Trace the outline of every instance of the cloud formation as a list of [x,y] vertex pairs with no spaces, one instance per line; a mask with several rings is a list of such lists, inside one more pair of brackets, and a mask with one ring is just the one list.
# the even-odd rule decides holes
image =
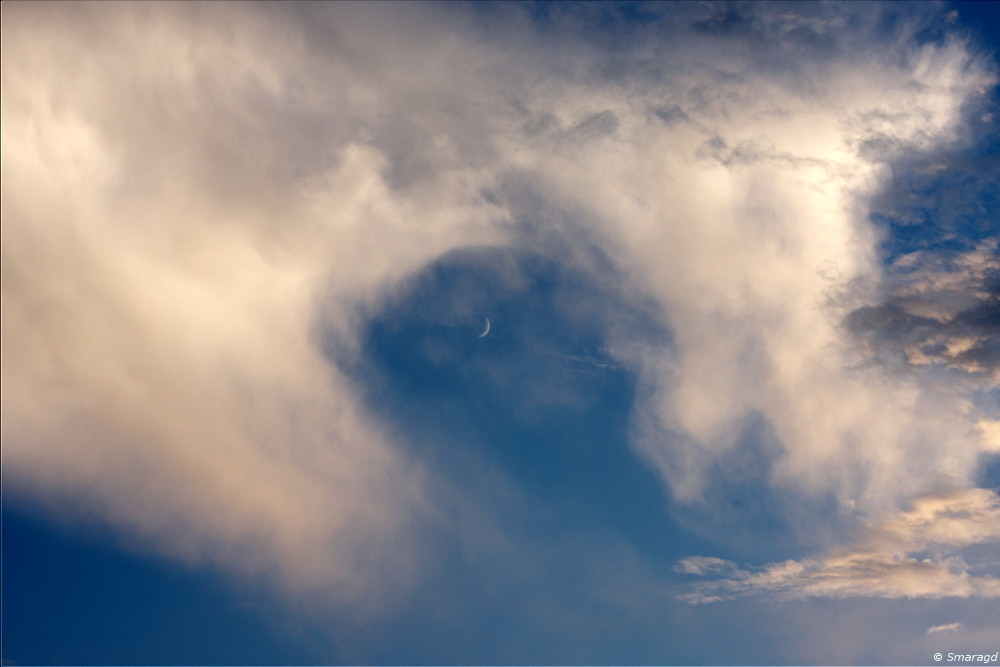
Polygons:
[[848,324],[853,333],[863,340],[871,353],[891,363],[893,355],[901,355],[903,363],[915,366],[940,365],[964,375],[985,387],[1000,386],[1000,257],[997,253],[998,239],[991,238],[980,242],[974,250],[959,253],[918,251],[901,256],[891,266],[890,293],[880,305],[860,308],[849,316]]
[[964,628],[963,624],[959,622],[954,622],[954,623],[938,625],[929,627],[925,633],[929,635],[939,633],[954,633],[961,632]]
[[[677,564],[677,572],[695,575],[715,575],[719,578],[696,584],[692,592],[684,594],[681,599],[693,603],[705,603],[745,596],[766,596],[786,600],[819,597],[931,598],[952,597],[1000,598],[1000,576],[977,573],[977,567],[963,559],[960,552],[969,546],[1000,543],[1000,497],[987,489],[964,489],[922,496],[913,500],[909,508],[894,519],[870,526],[860,539],[811,559],[786,561],[748,570],[724,560],[700,557],[684,559]],[[979,569],[996,571],[998,561],[979,564]],[[927,633],[957,629],[957,624],[930,629]]]
[[[104,519],[173,556],[271,576],[294,591],[329,586],[338,597],[357,600],[403,588],[420,561],[421,527],[439,520],[450,495],[363,401],[365,390],[344,370],[359,353],[362,325],[419,271],[454,249],[488,246],[528,247],[616,285],[662,328],[658,338],[603,320],[610,355],[640,375],[640,397],[634,413],[634,446],[681,504],[702,502],[712,477],[743,441],[748,420],[763,422],[775,440],[761,483],[810,498],[830,497],[848,518],[880,517],[928,490],[968,485],[992,417],[960,390],[868,362],[871,353],[904,338],[906,354],[996,380],[992,343],[979,308],[993,308],[991,245],[953,260],[964,277],[953,285],[928,257],[914,292],[893,292],[886,307],[930,322],[920,335],[871,320],[883,273],[865,203],[885,182],[886,164],[901,151],[927,151],[956,138],[964,106],[994,80],[991,71],[956,38],[921,44],[915,35],[937,18],[933,7],[886,19],[897,7],[820,4],[789,12],[780,6],[678,5],[629,30],[628,48],[605,49],[593,40],[595,21],[623,29],[617,7],[549,8],[551,23],[520,6],[137,4],[12,5],[3,11],[3,429],[5,481],[25,494],[86,505]],[[923,523],[864,561],[847,556],[784,565],[727,580],[738,592],[777,587],[790,595],[847,594],[863,581],[887,595],[959,594],[973,583],[995,586],[951,560],[907,561],[931,524]],[[996,512],[991,501],[969,492],[970,512]],[[685,564],[691,573],[731,567],[703,559]],[[845,317],[868,348],[843,333]]]
[[[404,548],[425,502],[421,467],[401,454],[358,401],[358,390],[324,357],[316,332],[320,322],[350,347],[354,324],[368,303],[412,269],[455,244],[483,242],[493,234],[474,231],[492,212],[479,198],[474,176],[434,171],[430,185],[391,195],[385,155],[356,137],[357,119],[332,113],[347,103],[352,75],[319,68],[334,55],[304,53],[305,27],[293,10],[155,5],[50,5],[4,9],[3,150],[3,424],[5,481],[17,490],[82,506],[173,556],[271,577],[293,591],[326,590],[351,601],[390,593],[413,566]],[[333,34],[323,46],[340,48]]]

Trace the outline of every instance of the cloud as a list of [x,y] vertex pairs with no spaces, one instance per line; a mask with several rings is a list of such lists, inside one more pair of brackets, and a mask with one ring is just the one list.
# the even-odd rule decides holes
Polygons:
[[[967,547],[1000,542],[1000,498],[990,490],[972,488],[923,496],[914,500],[908,509],[893,519],[870,526],[858,541],[831,550],[815,558],[774,563],[750,570],[740,569],[733,563],[712,559],[712,568],[701,567],[704,558],[684,559],[678,565],[678,571],[690,574],[724,574],[722,578],[700,583],[680,598],[692,603],[704,603],[745,596],[766,596],[785,600],[824,597],[872,597],[881,598],[1000,597],[1000,578],[989,574],[979,574],[959,553]],[[996,569],[996,561],[980,565],[979,569]],[[940,629],[955,629],[952,625]]]
[[975,249],[966,252],[916,251],[899,257],[890,268],[891,275],[889,293],[878,306],[865,306],[850,314],[847,321],[850,329],[866,343],[871,354],[891,363],[893,355],[901,355],[904,362],[912,366],[940,365],[958,373],[970,376],[984,386],[997,386],[1000,382],[1000,338],[997,333],[1000,322],[1000,260],[997,256],[997,238],[980,241]]
[[954,633],[961,632],[964,628],[963,624],[959,622],[954,622],[954,623],[932,626],[927,629],[926,634],[930,635],[938,633]]
[[[479,243],[494,236],[472,172],[457,178],[437,169],[407,193],[393,193],[385,153],[357,138],[358,117],[330,112],[347,105],[352,74],[322,67],[324,86],[317,86],[321,63],[333,57],[302,52],[305,28],[293,10],[158,6],[53,5],[4,9],[3,208],[3,427],[5,480],[12,489],[94,513],[168,555],[271,578],[290,591],[326,590],[336,598],[359,602],[403,590],[414,564],[405,554],[418,517],[428,509],[422,468],[400,452],[358,399],[359,391],[324,355],[315,332],[321,324],[348,349],[364,308],[415,267],[455,244]],[[333,35],[321,44],[336,51],[339,41]]]
[[[643,350],[638,359],[646,384],[636,421],[637,447],[661,473],[677,498],[694,503],[701,499],[714,466],[739,445],[748,416],[762,415],[774,431],[782,451],[771,460],[770,483],[812,495],[835,494],[843,507],[863,507],[865,512],[887,511],[911,496],[934,486],[964,483],[973,467],[978,444],[966,436],[975,418],[961,397],[918,380],[855,365],[851,343],[840,333],[840,319],[866,301],[865,286],[879,277],[874,239],[862,216],[863,198],[881,184],[880,165],[899,146],[932,147],[935,134],[944,139],[960,108],[947,103],[950,74],[967,67],[952,46],[932,56],[930,50],[902,57],[902,68],[859,79],[851,63],[833,61],[807,85],[747,67],[713,81],[711,92],[728,98],[699,104],[700,89],[674,92],[675,106],[713,130],[711,136],[678,122],[643,137],[642,171],[635,174],[603,165],[600,181],[587,188],[614,230],[607,243],[619,250],[641,290],[657,295],[677,345],[659,353]],[[621,196],[637,178],[645,178],[641,196]],[[900,95],[883,96],[884,86],[893,87]],[[596,154],[580,162],[591,165],[602,158]],[[877,151],[872,141],[891,136]],[[588,176],[571,171],[574,181]],[[672,108],[658,101],[650,108]]]
[[729,573],[737,570],[736,564],[723,559],[712,557],[700,557],[696,556],[686,558],[679,561],[675,567],[675,571],[684,574],[704,576],[704,575]]
[[[955,138],[965,106],[993,80],[989,70],[957,39],[920,44],[915,37],[938,10],[889,7],[813,4],[793,14],[773,5],[719,8],[684,3],[600,39],[627,39],[628,47],[605,52],[594,40],[595,20],[621,21],[608,7],[549,8],[551,24],[524,7],[308,4],[294,5],[12,5],[3,21],[3,428],[5,481],[25,494],[83,506],[168,555],[272,577],[293,591],[328,586],[339,600],[393,595],[418,575],[424,529],[447,516],[453,493],[365,398],[366,389],[347,371],[362,353],[364,325],[421,271],[451,251],[480,247],[528,248],[605,282],[659,328],[658,337],[598,312],[611,364],[634,369],[640,379],[632,443],[680,503],[698,503],[753,421],[775,435],[759,482],[811,498],[831,497],[848,518],[878,517],[930,489],[967,484],[983,446],[975,430],[992,418],[961,391],[860,361],[869,352],[842,330],[843,319],[879,297],[878,231],[868,222],[866,202],[886,182],[886,164],[903,151],[930,151]],[[920,591],[962,590],[971,581],[957,561],[798,563],[732,580],[752,590],[773,579],[790,591],[818,590],[814,575],[832,567],[854,582],[888,569]],[[923,353],[972,374],[992,367],[969,285],[938,282],[899,306],[952,317],[951,344]],[[955,259],[971,281],[988,263],[985,245],[979,260]],[[718,571],[722,563],[688,561],[689,571]],[[935,575],[920,589],[912,575],[919,570]]]

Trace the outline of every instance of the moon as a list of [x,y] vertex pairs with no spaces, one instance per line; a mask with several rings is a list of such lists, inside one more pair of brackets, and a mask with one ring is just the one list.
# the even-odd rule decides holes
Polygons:
[[481,334],[478,335],[477,338],[483,338],[489,333],[491,328],[491,324],[489,318],[485,318],[485,327]]

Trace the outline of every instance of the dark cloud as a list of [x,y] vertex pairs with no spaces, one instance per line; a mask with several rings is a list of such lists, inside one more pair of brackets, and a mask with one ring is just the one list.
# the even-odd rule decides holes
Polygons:
[[688,121],[690,118],[681,107],[675,104],[671,106],[664,106],[657,109],[652,113],[668,124]]
[[602,138],[613,134],[619,125],[619,120],[612,110],[605,110],[587,116],[569,129],[566,137],[571,140],[593,140]]
[[846,322],[848,329],[865,343],[877,357],[889,363],[895,359],[911,366],[939,364],[957,372],[983,378],[989,384],[1000,382],[1000,259],[996,255],[997,240],[988,240],[969,253],[940,252],[930,255],[918,252],[897,260],[893,290],[881,304],[860,307],[848,316]]

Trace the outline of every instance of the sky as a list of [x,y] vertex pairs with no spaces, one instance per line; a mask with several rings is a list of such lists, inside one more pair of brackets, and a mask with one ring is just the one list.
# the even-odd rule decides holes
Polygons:
[[995,3],[40,3],[2,4],[2,664],[957,664],[949,656],[1000,651],[1000,131],[1000,11]]

